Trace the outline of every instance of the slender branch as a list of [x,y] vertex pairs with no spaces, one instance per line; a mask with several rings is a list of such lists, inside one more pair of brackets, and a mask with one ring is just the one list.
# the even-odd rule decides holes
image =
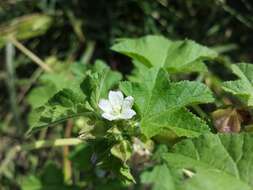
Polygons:
[[52,69],[43,61],[36,55],[31,51],[24,46],[24,45],[19,42],[13,37],[9,37],[9,41],[13,44],[22,52],[27,56],[33,61],[41,67],[44,71],[48,72],[52,72]]
[[17,97],[15,85],[15,77],[14,59],[15,50],[13,45],[11,43],[7,43],[6,48],[6,62],[7,78],[6,82],[8,87],[10,103],[15,122],[17,126],[20,126],[20,118],[19,116],[20,114],[17,103]]
[[197,113],[201,118],[209,120],[209,118],[207,114],[199,107],[201,106],[196,105],[192,105],[192,107]]
[[88,41],[87,44],[86,50],[84,54],[81,59],[81,62],[85,64],[89,63],[90,60],[94,52],[95,46],[96,45],[94,41]]
[[27,144],[19,146],[18,147],[19,150],[29,151],[31,150],[43,148],[52,147],[69,146],[77,145],[84,142],[81,139],[77,138],[62,138],[64,139],[48,140],[40,140],[30,144]]
[[[69,159],[69,146],[64,146],[63,149],[63,165],[64,171],[63,169],[64,173],[64,180],[67,184],[71,184],[72,182],[72,164],[70,160]],[[72,119],[69,119],[67,122],[67,124],[65,130],[65,138],[67,138],[71,137],[72,127],[73,129],[73,123]]]

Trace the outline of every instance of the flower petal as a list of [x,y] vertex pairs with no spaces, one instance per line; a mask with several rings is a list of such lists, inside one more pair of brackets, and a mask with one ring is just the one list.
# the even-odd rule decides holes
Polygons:
[[109,94],[109,100],[112,106],[118,109],[120,109],[123,103],[124,97],[121,91],[110,91]]
[[122,120],[123,119],[131,119],[135,114],[136,116],[136,112],[134,110],[130,109],[126,110],[123,111],[125,112],[122,112],[120,116]]
[[110,121],[118,119],[117,118],[117,117],[109,113],[104,113],[103,112],[102,117]]
[[122,112],[126,112],[124,111],[132,108],[130,107],[132,107],[134,102],[134,98],[131,96],[126,97],[123,101],[122,108]]
[[101,110],[108,113],[109,111],[109,113],[112,112],[112,105],[111,104],[108,100],[102,99],[100,100],[98,105]]

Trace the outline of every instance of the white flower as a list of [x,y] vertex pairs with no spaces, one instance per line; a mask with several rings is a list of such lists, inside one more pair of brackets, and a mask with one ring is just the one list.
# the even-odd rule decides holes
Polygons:
[[132,96],[129,96],[125,98],[124,97],[121,91],[110,91],[109,94],[109,100],[103,99],[102,98],[99,102],[99,108],[104,112],[102,115],[102,117],[110,121],[115,120],[126,119],[130,119],[137,113],[132,109],[131,109],[133,105],[134,99]]

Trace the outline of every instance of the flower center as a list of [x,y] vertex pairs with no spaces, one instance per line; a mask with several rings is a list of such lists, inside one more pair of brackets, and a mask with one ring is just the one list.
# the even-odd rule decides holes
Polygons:
[[115,115],[119,115],[121,112],[122,107],[119,105],[115,106],[113,106],[113,114]]

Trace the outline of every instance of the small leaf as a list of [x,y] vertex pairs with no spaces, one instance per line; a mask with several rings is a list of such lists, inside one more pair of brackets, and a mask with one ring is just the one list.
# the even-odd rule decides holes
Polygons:
[[131,156],[132,151],[131,144],[126,140],[122,140],[122,141],[112,147],[111,150],[112,155],[113,155],[118,158],[123,162],[126,163],[126,162]]
[[232,72],[238,76],[239,78],[238,80],[225,82],[223,84],[223,88],[225,91],[230,93],[236,96],[237,97],[248,106],[251,107],[253,106],[253,65],[251,64],[244,63],[240,63],[238,64],[234,64],[231,66]]
[[132,183],[136,183],[135,180],[130,171],[130,169],[127,165],[123,165],[122,167],[121,165],[119,172],[121,176],[125,178],[124,183],[127,184],[130,182]]
[[108,94],[108,91],[116,86],[118,82],[122,79],[122,75],[119,72],[113,71],[103,62],[101,61],[96,61],[92,71],[83,82],[81,85],[81,88],[86,95],[92,107],[98,111],[98,103],[101,98],[106,98]]

